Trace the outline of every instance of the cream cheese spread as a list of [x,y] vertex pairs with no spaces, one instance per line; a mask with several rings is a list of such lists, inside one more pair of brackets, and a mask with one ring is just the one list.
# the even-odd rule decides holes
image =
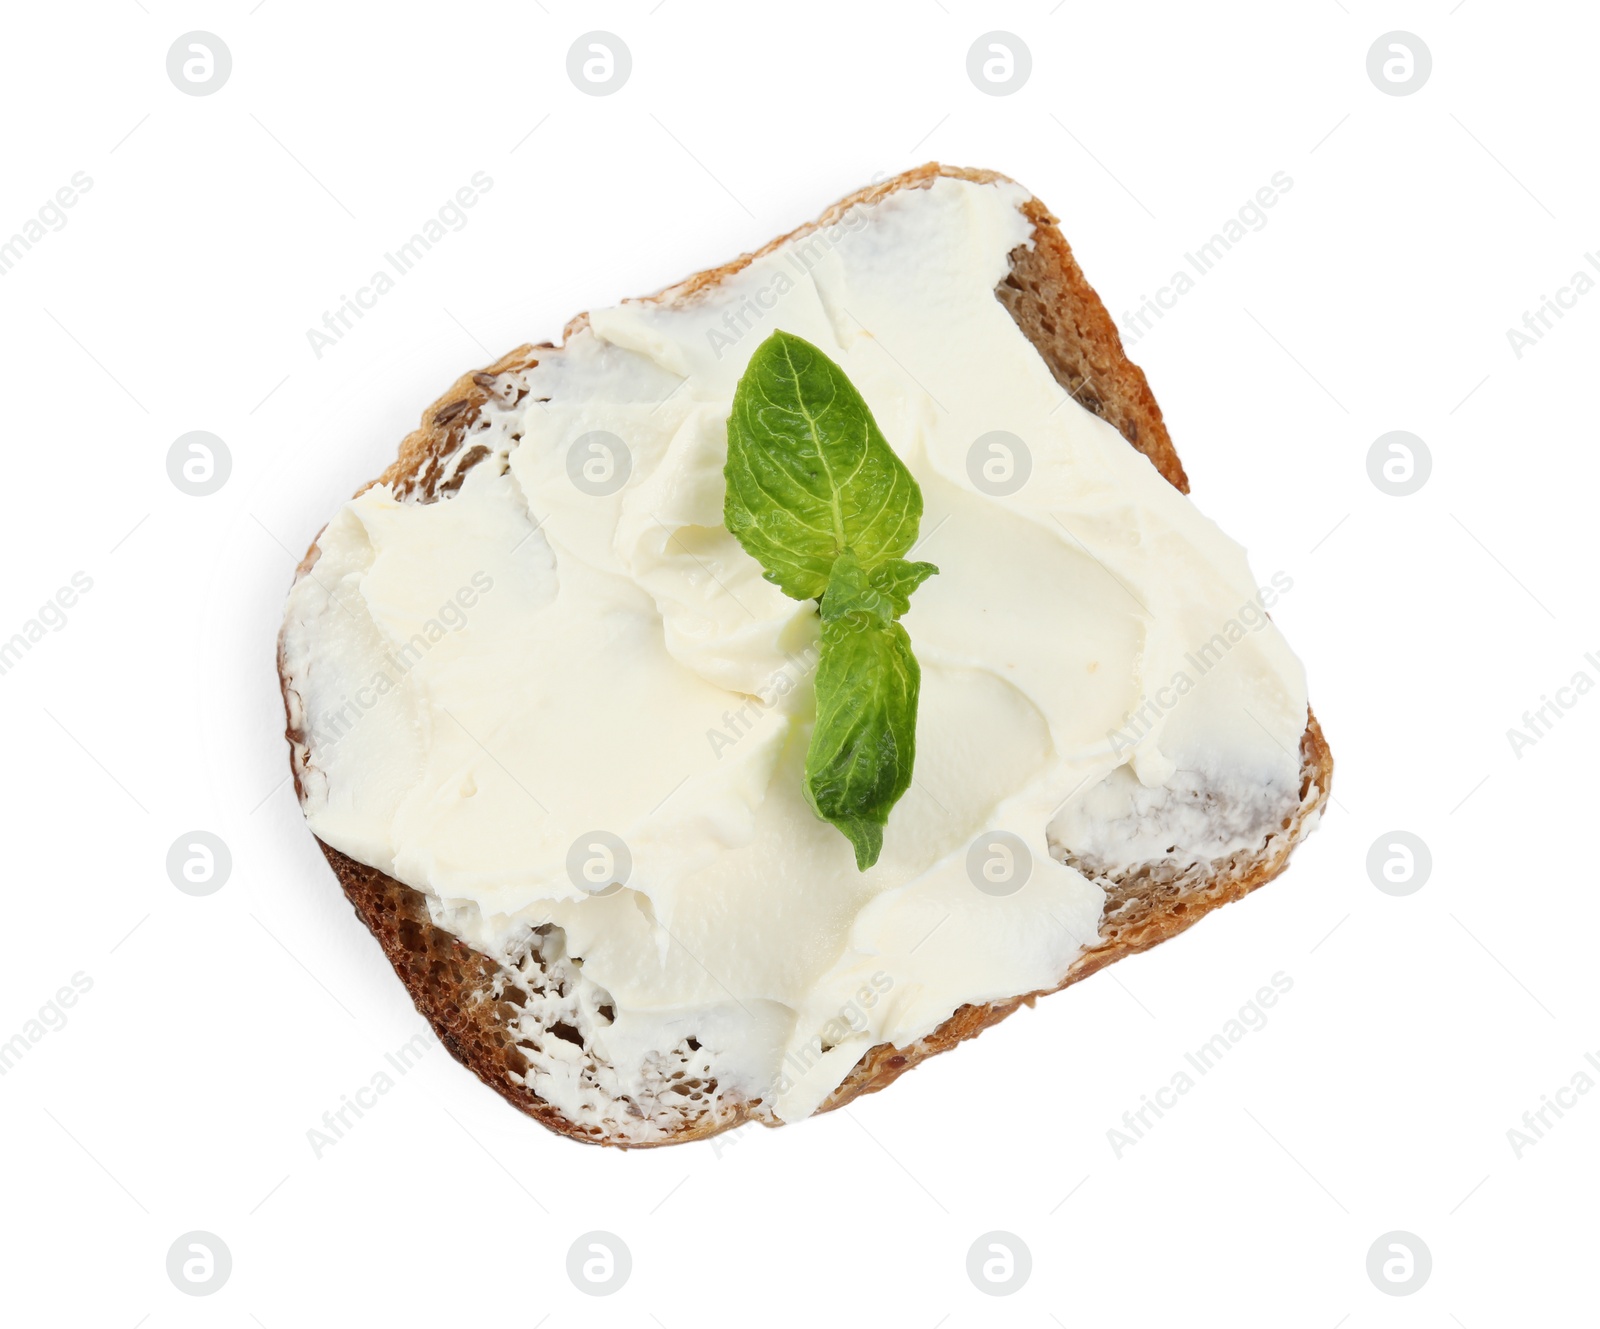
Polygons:
[[[832,226],[784,244],[703,292],[597,312],[485,409],[464,447],[488,449],[451,493],[424,504],[375,486],[345,505],[319,538],[320,558],[289,597],[282,657],[305,742],[298,754],[306,817],[323,841],[427,894],[435,920],[486,954],[515,963],[536,928],[554,925],[609,1008],[582,1035],[630,1093],[653,1054],[690,1036],[709,1053],[722,1092],[764,1101],[784,1121],[814,1112],[870,1046],[914,1043],[960,1007],[1056,986],[1099,930],[1105,889],[1063,860],[1113,866],[1169,857],[1200,863],[1261,842],[1297,802],[1306,699],[1302,669],[1264,613],[1245,555],[1116,432],[1066,394],[995,295],[1013,249],[1033,243],[1020,187],[943,178],[850,210]],[[914,784],[891,814],[879,863],[860,874],[844,836],[814,816],[801,792],[818,632],[815,605],[787,599],[722,527],[724,436],[734,387],[756,345],[780,326],[818,345],[848,373],[925,495],[922,541],[910,556],[938,564],[905,619],[923,675]],[[556,1107],[576,1112],[575,1085],[546,1067],[530,1085]]]

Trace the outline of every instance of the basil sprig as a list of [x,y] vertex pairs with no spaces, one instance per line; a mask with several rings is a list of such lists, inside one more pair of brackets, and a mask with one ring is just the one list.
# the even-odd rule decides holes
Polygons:
[[901,618],[915,589],[938,568],[904,560],[916,539],[922,512],[921,490],[882,434],[863,399],[840,367],[813,344],[779,330],[756,350],[737,386],[728,427],[725,522],[745,550],[761,563],[766,578],[795,600],[819,599],[821,646],[815,682],[817,716],[805,763],[805,793],[815,811],[849,838],[862,872],[878,861],[889,811],[909,787],[912,778],[920,671]]

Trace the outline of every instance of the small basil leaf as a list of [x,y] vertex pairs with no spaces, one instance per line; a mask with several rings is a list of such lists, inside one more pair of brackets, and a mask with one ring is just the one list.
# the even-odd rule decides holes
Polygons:
[[822,597],[836,556],[848,548],[868,564],[904,555],[914,542],[923,509],[920,490],[879,429],[862,397],[840,367],[813,344],[778,330],[755,351],[736,388],[728,428],[725,511],[726,527],[761,565],[767,578],[796,600]]
[[939,572],[934,564],[923,562],[912,563],[900,558],[891,558],[872,565],[864,564],[849,550],[835,561],[820,609],[824,622],[852,613],[870,613],[886,623],[891,623],[909,610],[909,596],[926,580]]
[[816,814],[837,826],[851,840],[859,871],[877,862],[889,812],[911,784],[920,675],[907,632],[896,620],[912,589],[937,569],[898,560],[869,569],[848,552],[836,560],[822,604],[821,648],[815,682],[817,716],[806,758],[805,792]]

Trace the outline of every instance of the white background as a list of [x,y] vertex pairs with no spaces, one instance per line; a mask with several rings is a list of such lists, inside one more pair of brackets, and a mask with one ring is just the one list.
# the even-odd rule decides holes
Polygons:
[[[1597,295],[1518,358],[1505,333],[1600,248],[1592,137],[1600,24],[1588,7],[1463,0],[1167,5],[944,3],[340,5],[110,1],[8,8],[0,50],[0,238],[19,227],[80,169],[94,186],[0,281],[7,470],[0,638],[82,571],[94,587],[0,682],[6,742],[7,960],[0,974],[0,1041],[20,1032],[76,973],[93,987],[1,1077],[0,1315],[14,1323],[278,1326],[431,1322],[488,1312],[525,1325],[942,1324],[1497,1325],[1592,1321],[1600,1092],[1586,1095],[1519,1159],[1506,1134],[1600,1050],[1593,938],[1600,923],[1591,842],[1596,694],[1518,758],[1505,732],[1600,649],[1592,589]],[[631,1154],[578,1147],[524,1119],[435,1047],[339,1144],[315,1158],[306,1134],[423,1025],[315,850],[288,785],[273,640],[295,560],[339,501],[382,468],[423,407],[458,375],[521,342],[557,338],[566,319],[751,249],[869,179],[931,158],[1007,171],[1046,200],[1114,315],[1152,293],[1278,170],[1294,189],[1137,347],[1203,509],[1294,585],[1273,613],[1302,657],[1337,761],[1336,804],[1280,882],[828,1118],[705,1144]],[[494,188],[396,290],[320,360],[305,333],[479,170]],[[1269,1019],[1120,1159],[1107,1134],[1279,970],[1294,982]],[[580,1296],[563,1270],[572,1239],[599,1228],[627,1241],[634,1274],[615,1296]],[[564,71],[572,40],[598,27],[628,43],[634,72],[614,96],[582,96]],[[169,845],[198,827],[231,846],[232,878],[212,897],[180,895],[164,869]],[[225,1240],[234,1272],[213,1297],[185,1297],[165,1274],[167,1247],[194,1228]],[[1032,1249],[1033,1277],[1008,1298],[982,1296],[965,1273],[973,1239],[1000,1228]],[[194,499],[167,480],[168,446],[197,428],[227,441],[234,470],[220,493]],[[982,95],[965,72],[973,39],[998,27],[1028,43],[1033,75],[1014,96]],[[1365,1273],[1368,1246],[1395,1228],[1426,1241],[1434,1272],[1414,1296],[1384,1296]],[[1367,48],[1395,28],[1424,38],[1434,72],[1416,95],[1384,96],[1366,75]],[[166,75],[167,48],[194,28],[222,36],[234,70],[215,95],[183,96]],[[1367,478],[1372,440],[1401,428],[1427,441],[1434,471],[1420,493],[1395,499]],[[1379,893],[1365,869],[1370,845],[1403,828],[1432,847],[1432,877],[1405,899]]]

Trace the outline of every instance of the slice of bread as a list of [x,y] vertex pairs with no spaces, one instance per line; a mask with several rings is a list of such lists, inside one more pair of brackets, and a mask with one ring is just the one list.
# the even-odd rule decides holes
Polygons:
[[[539,929],[518,965],[503,965],[433,924],[425,895],[319,841],[356,913],[377,938],[416,1004],[453,1055],[510,1102],[558,1132],[590,1143],[643,1147],[707,1137],[750,1120],[781,1124],[760,1101],[733,1101],[718,1092],[713,1069],[692,1037],[661,1053],[648,1097],[613,1095],[604,1059],[589,1045],[575,1011],[583,975],[566,953],[559,929]],[[1254,890],[1282,872],[1293,846],[1313,828],[1329,795],[1333,760],[1317,722],[1309,713],[1301,740],[1299,801],[1258,843],[1217,860],[1184,861],[1181,857],[1115,867],[1068,854],[1068,862],[1107,890],[1098,938],[1051,988],[957,1009],[940,1027],[910,1046],[879,1045],[869,1050],[821,1107],[826,1111],[883,1088],[925,1058],[953,1047],[1034,1000],[1185,930],[1205,914]],[[1178,490],[1188,493],[1188,482],[1143,373],[1125,355],[1117,330],[1044,205],[1031,198],[1022,208],[1033,229],[1031,246],[1017,246],[996,295],[1059,382],[1082,405],[1111,424]],[[472,443],[472,426],[486,403],[519,400],[518,373],[562,351],[547,343],[518,348],[485,369],[467,374],[431,406],[380,480],[406,501],[430,504],[453,492],[488,449]],[[979,183],[1006,181],[998,173],[928,164],[854,194],[762,252],[838,220],[847,209],[950,176]],[[536,1070],[556,1059],[578,1074],[588,1093],[584,1113],[562,1113],[535,1092]],[[310,727],[280,648],[280,670],[296,786],[302,796]],[[747,255],[648,297],[661,303],[687,300],[744,268],[758,255]],[[308,574],[320,554],[314,543],[298,571]],[[567,325],[566,339],[588,325],[585,314]]]

